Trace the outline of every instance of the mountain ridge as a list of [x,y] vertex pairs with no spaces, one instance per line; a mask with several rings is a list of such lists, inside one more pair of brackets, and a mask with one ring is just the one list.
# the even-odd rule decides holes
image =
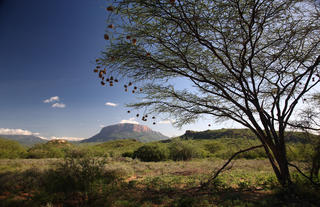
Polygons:
[[35,144],[42,143],[44,143],[48,141],[48,140],[43,139],[37,136],[31,135],[12,135],[0,134],[0,137],[6,139],[16,141],[22,145],[27,146],[31,146]]

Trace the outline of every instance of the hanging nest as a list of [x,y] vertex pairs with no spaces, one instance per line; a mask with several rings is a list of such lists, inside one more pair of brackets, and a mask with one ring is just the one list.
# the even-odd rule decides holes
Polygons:
[[115,9],[111,6],[110,6],[105,9],[108,11],[113,12],[114,10]]
[[108,25],[108,27],[109,28],[113,29],[115,27],[113,26],[115,25],[112,24]]
[[127,35],[126,38],[127,40],[131,39],[131,36]]
[[132,39],[132,44],[135,45],[136,45],[137,41],[136,39]]
[[152,55],[149,53],[147,53],[146,56],[149,57]]
[[104,34],[104,38],[105,40],[109,40],[109,35],[108,34]]
[[101,85],[103,85],[104,87],[105,83],[106,82],[101,81]]
[[98,69],[94,69],[94,72],[97,73],[98,71]]
[[136,117],[139,117],[139,114],[136,114]]

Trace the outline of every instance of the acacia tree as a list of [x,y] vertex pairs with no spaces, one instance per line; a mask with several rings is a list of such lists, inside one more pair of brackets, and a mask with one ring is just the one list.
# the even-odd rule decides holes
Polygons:
[[[319,82],[319,69],[320,57],[319,53],[320,15],[316,2],[305,0],[232,0],[228,1],[222,0],[209,1],[205,0],[154,0],[150,1],[132,0],[118,0],[106,9],[109,13],[109,23],[105,37],[107,44],[101,58],[97,59],[98,66],[107,68],[99,74],[102,79],[105,75],[125,78],[125,79],[141,86],[143,90],[137,91],[144,97],[141,102],[130,104],[134,108],[147,108],[149,113],[166,113],[175,118],[177,127],[194,121],[203,115],[212,115],[214,121],[233,120],[250,129],[262,143],[277,178],[281,185],[288,186],[291,182],[286,151],[286,143],[284,134],[298,104]],[[175,89],[174,79],[181,77],[188,82],[185,89]]]
[[320,176],[319,178],[320,166],[320,138],[319,140],[320,134],[320,106],[319,108],[320,100],[320,93],[313,93],[308,99],[308,104],[301,110],[299,114],[298,119],[291,122],[289,124],[293,129],[297,129],[304,132],[306,141],[307,141],[303,147],[304,148],[308,147],[306,155],[303,156],[305,161],[308,165],[309,175],[307,175],[300,170],[296,165],[290,164],[292,166],[296,168],[309,180],[315,185],[319,186]]

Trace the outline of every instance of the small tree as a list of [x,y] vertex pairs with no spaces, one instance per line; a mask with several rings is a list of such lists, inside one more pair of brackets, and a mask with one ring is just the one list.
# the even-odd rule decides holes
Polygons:
[[[95,72],[104,67],[109,71],[100,70],[99,75],[104,86],[104,75],[108,75],[107,82],[116,77],[124,77],[131,82],[125,86],[126,92],[132,84],[140,84],[141,90],[133,89],[133,93],[137,92],[145,96],[143,101],[129,105],[136,108],[147,108],[149,113],[166,113],[176,118],[176,127],[195,121],[203,115],[212,115],[216,121],[233,120],[250,129],[261,142],[280,184],[286,186],[291,183],[284,134],[297,106],[308,92],[320,82],[318,77],[320,58],[319,52],[320,14],[316,2],[309,0],[277,0],[273,1],[257,0],[217,0],[213,1],[199,0],[155,0],[151,1],[129,0],[114,1],[113,6],[108,7],[110,24],[108,25],[106,34],[107,46],[100,59],[97,59],[98,66]],[[174,78],[181,78],[187,82],[185,89],[178,90],[173,83]],[[114,80],[109,85],[113,86]]]
[[[299,114],[299,119],[289,123],[289,125],[295,129],[302,130],[305,134],[306,143],[304,147],[308,146],[309,149],[305,150],[307,155],[304,157],[309,166],[309,176],[302,174],[306,177],[313,183],[319,183],[320,161],[320,106],[319,108],[320,100],[320,94],[315,92],[308,100],[308,104]],[[302,173],[304,173],[294,165],[290,164],[296,168]]]

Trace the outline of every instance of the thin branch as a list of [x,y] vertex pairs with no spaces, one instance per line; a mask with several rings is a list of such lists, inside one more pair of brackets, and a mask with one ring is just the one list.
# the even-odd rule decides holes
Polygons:
[[207,183],[210,183],[208,182],[212,181],[217,178],[219,174],[223,171],[225,167],[227,167],[228,164],[238,155],[245,152],[253,150],[264,146],[262,145],[256,145],[258,146],[253,146],[249,148],[242,150],[239,151],[233,154],[225,164],[216,172],[212,178],[211,177]]
[[288,165],[294,167],[299,173],[310,181],[315,187],[320,188],[320,184],[313,181],[311,177],[308,176],[304,173],[295,165],[291,163],[288,163]]

